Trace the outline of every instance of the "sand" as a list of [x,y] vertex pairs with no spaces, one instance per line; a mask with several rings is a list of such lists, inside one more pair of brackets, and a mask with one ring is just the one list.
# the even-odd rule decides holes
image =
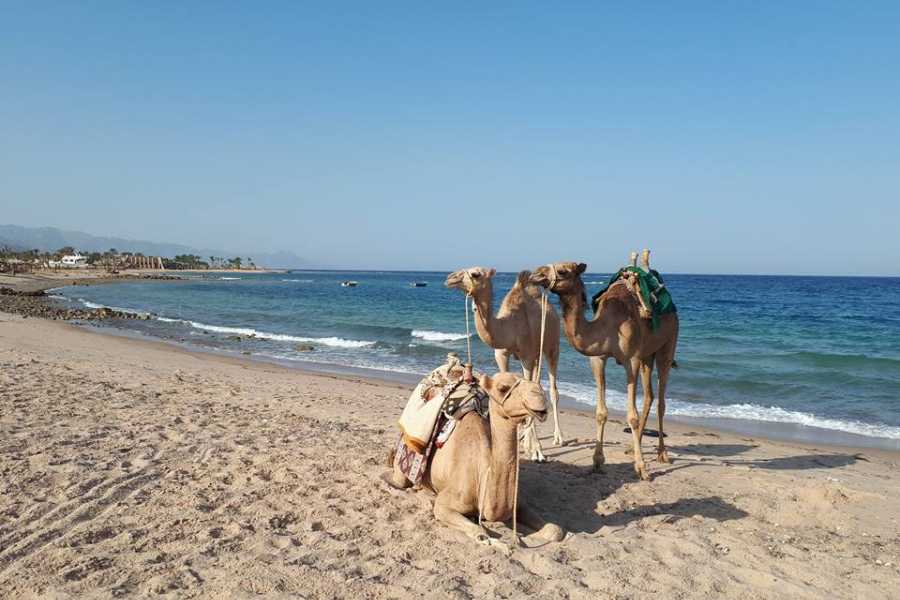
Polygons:
[[[591,471],[593,420],[585,413],[565,411],[562,429],[572,445],[546,448],[551,463],[522,463],[522,495],[570,533],[562,543],[515,550],[510,559],[434,522],[429,493],[389,490],[379,479],[408,387],[363,379],[313,374],[248,360],[189,352],[168,344],[105,335],[67,324],[0,314],[0,598],[146,597],[423,598],[888,598],[900,596],[900,453],[808,446],[744,437],[673,423],[668,440],[672,465],[658,464],[646,438],[651,482],[635,480],[621,421],[611,422],[605,472]],[[511,542],[508,527],[490,523],[490,528]],[[542,437],[549,447],[550,424],[543,424]]]

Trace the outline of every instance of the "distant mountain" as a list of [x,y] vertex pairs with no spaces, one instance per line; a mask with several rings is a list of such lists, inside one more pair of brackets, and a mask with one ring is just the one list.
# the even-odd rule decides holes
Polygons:
[[179,254],[196,254],[205,259],[211,255],[221,257],[250,256],[257,265],[273,268],[300,268],[309,266],[307,262],[293,253],[287,252],[268,253],[240,252],[211,249],[201,249],[181,244],[162,243],[111,237],[96,236],[82,232],[63,230],[52,227],[31,228],[14,225],[0,225],[0,246],[8,246],[17,250],[38,249],[44,251],[54,251],[66,246],[71,246],[83,252],[104,251],[114,248],[119,251],[138,252],[148,255],[172,257]]

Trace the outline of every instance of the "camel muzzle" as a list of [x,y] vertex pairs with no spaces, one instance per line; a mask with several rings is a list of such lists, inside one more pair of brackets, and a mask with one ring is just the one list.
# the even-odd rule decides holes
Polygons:
[[546,275],[536,272],[529,277],[529,283],[545,288],[549,287],[550,279]]
[[528,414],[542,423],[545,422],[548,416],[548,410],[545,408],[541,410],[537,411],[531,409],[526,407]]

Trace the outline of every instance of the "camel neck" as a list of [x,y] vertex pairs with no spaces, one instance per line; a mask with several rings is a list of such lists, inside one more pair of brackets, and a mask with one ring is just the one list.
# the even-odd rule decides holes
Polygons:
[[476,330],[480,338],[489,346],[493,348],[505,348],[509,347],[506,338],[505,332],[502,321],[494,316],[492,305],[492,286],[488,285],[482,288],[473,297],[477,310],[475,317],[475,322]]
[[583,339],[583,335],[588,322],[584,315],[585,307],[583,286],[581,288],[567,294],[559,296],[563,314],[564,326],[566,336],[570,343],[577,351],[582,352],[585,348],[585,343]]
[[494,415],[491,419],[491,436],[490,469],[486,482],[487,488],[484,513],[490,520],[504,520],[511,517],[516,481],[516,462],[518,450],[518,440],[516,422]]

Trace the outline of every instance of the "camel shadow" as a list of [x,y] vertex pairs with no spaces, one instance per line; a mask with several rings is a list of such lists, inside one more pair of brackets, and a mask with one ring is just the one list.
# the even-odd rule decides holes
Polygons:
[[[641,505],[628,507],[601,505],[626,484],[638,482],[631,462],[605,464],[601,472],[595,472],[591,466],[581,466],[558,461],[540,464],[525,462],[521,464],[520,480],[522,493],[532,507],[544,518],[559,525],[569,532],[596,533],[606,526],[620,528],[646,517],[668,515],[673,519],[689,518],[698,515],[719,521],[725,521],[743,518],[749,514],[717,496],[687,498],[669,503]],[[665,475],[668,471],[654,473],[654,479]]]
[[695,455],[705,456],[726,457],[744,453],[749,451],[758,447],[758,445],[744,444],[690,444],[679,446],[670,446],[669,450],[673,452]]
[[861,454],[822,454],[800,455],[765,459],[747,460],[733,460],[727,461],[727,465],[744,465],[760,469],[783,470],[801,470],[844,467],[854,464],[858,461],[868,462],[868,458]]

